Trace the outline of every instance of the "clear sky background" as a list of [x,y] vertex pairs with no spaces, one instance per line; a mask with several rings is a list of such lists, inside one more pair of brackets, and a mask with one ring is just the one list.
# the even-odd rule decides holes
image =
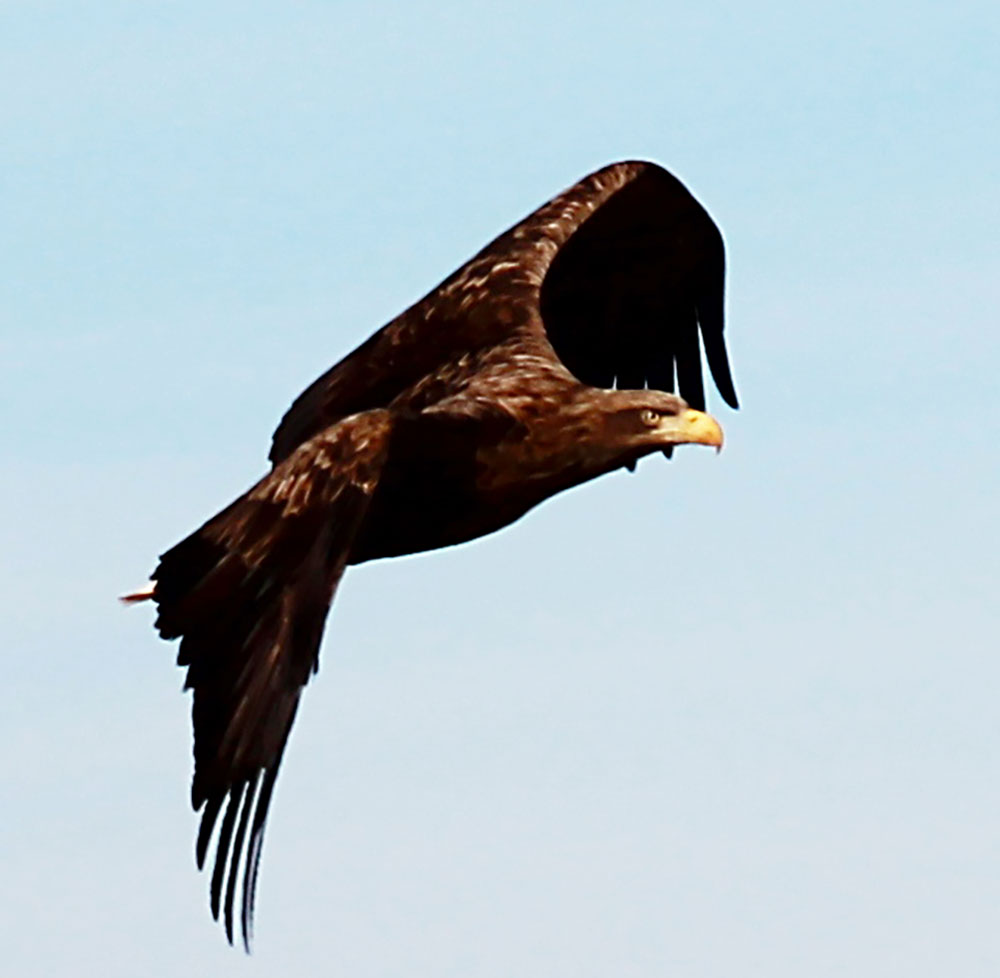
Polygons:
[[[0,8],[2,439],[0,602],[4,626],[0,801],[0,971],[16,976],[255,975],[823,978],[846,975],[995,976],[1000,972],[1000,685],[998,587],[1000,16],[995,2],[646,3],[8,2]],[[189,712],[171,647],[154,637],[150,608],[122,610],[114,596],[143,582],[158,555],[262,474],[271,431],[296,392],[509,225],[593,168],[628,156],[656,159],[686,181],[722,226],[729,252],[728,334],[743,410],[710,401],[728,432],[724,453],[686,449],[556,498],[501,535],[457,549],[357,568],[346,575],[279,782],[264,852],[254,957],[230,950],[207,912],[207,879],[193,868]]]

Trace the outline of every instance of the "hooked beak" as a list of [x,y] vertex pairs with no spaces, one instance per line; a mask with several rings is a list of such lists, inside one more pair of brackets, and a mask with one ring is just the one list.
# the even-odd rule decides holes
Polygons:
[[663,453],[668,454],[674,445],[685,444],[701,444],[715,447],[717,452],[721,451],[724,439],[721,427],[715,419],[706,413],[692,409],[686,409],[677,415],[663,418],[659,429],[669,443]]

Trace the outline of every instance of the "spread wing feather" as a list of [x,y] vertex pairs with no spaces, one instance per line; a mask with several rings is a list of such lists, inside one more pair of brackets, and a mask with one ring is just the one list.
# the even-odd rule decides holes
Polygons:
[[192,688],[195,770],[191,793],[192,806],[203,813],[195,851],[198,865],[203,868],[220,814],[210,891],[212,912],[217,919],[224,906],[226,934],[233,940],[235,899],[242,872],[241,928],[245,942],[249,944],[256,877],[269,802],[303,687],[318,664],[318,649],[329,606],[385,460],[390,425],[386,412],[376,412],[348,419],[301,446],[252,489],[163,556],[154,574],[159,629],[163,638],[182,638],[177,663],[187,667],[186,688]]
[[737,406],[723,338],[724,249],[721,236],[710,216],[676,178],[652,163],[624,162],[600,169],[547,203],[491,243],[415,305],[393,320],[306,389],[294,402],[275,431],[269,459],[276,464],[325,427],[352,413],[386,406],[418,382],[461,357],[520,337],[527,343],[545,347],[583,382],[602,387],[652,387],[671,391],[676,373],[681,393],[693,406],[704,406],[699,331],[712,375],[725,402]]
[[712,353],[708,363],[722,398],[734,408],[737,403],[724,346],[722,312],[725,266],[722,235],[706,211],[678,180],[661,168],[650,165],[625,164],[631,178],[577,226],[548,264],[538,295],[541,320],[557,356],[585,384],[608,387],[612,373],[618,388],[638,389],[647,387],[678,392],[694,407],[705,408],[699,333]]

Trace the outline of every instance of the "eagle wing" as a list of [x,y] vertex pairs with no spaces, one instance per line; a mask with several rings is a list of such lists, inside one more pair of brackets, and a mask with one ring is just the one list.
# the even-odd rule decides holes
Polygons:
[[[704,208],[673,175],[653,164],[624,164],[590,177],[565,196],[563,226],[571,229],[545,264],[538,299],[541,325],[558,358],[581,381],[595,387],[630,389],[650,388],[679,393],[692,407],[705,410],[701,347],[721,397],[733,408],[738,406],[723,335],[725,259],[721,233]],[[610,181],[618,188],[596,207],[586,189],[592,182],[602,185]],[[590,211],[581,221],[579,211]]]
[[594,386],[678,390],[694,407],[705,407],[699,333],[709,366],[723,399],[734,408],[737,403],[723,337],[724,249],[721,234],[707,212],[676,178],[653,163],[627,162],[611,165],[586,177],[494,240],[451,276],[310,385],[291,406],[275,432],[269,457],[275,465],[320,430],[355,412],[384,407],[418,383],[466,357],[517,338],[542,346],[583,382]]
[[257,871],[269,803],[302,690],[318,663],[318,649],[329,606],[385,461],[390,423],[384,410],[348,419],[299,447],[256,486],[163,556],[154,574],[159,629],[163,638],[182,637],[177,663],[188,668],[185,687],[193,689],[194,773],[191,795],[194,810],[203,809],[196,850],[199,868],[204,865],[214,827],[223,810],[211,883],[211,907],[217,920],[224,899],[226,935],[233,941],[234,902],[242,865],[242,934],[249,946]]

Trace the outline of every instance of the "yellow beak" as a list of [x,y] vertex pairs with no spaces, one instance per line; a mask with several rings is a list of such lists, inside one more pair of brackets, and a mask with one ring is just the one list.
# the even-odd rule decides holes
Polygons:
[[702,444],[715,447],[718,453],[723,446],[724,438],[721,426],[713,417],[703,412],[688,408],[675,417],[665,419],[665,429],[671,436],[674,444]]

